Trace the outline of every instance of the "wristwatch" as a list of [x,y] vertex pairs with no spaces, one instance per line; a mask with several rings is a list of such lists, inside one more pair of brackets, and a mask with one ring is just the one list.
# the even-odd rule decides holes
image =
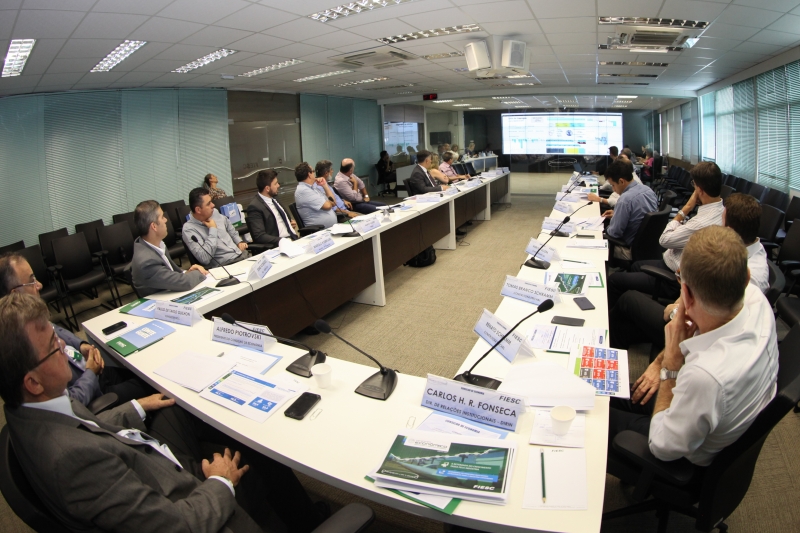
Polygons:
[[660,371],[660,379],[662,382],[668,379],[677,379],[677,378],[679,371],[671,370],[662,367]]

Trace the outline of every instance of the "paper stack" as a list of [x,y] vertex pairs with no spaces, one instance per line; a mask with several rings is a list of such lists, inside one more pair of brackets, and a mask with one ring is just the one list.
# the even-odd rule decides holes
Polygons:
[[590,410],[594,407],[595,395],[595,389],[560,365],[549,361],[539,361],[532,363],[514,366],[514,371],[508,374],[498,390],[501,391],[525,396],[527,404],[532,406],[551,407],[559,405],[568,405],[577,410]]

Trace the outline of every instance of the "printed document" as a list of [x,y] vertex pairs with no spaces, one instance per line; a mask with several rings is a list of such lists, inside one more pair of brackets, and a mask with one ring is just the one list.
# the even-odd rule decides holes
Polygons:
[[297,393],[280,386],[272,380],[268,380],[262,376],[252,374],[234,369],[217,380],[201,392],[200,396],[260,423],[263,422],[279,409],[289,399]]

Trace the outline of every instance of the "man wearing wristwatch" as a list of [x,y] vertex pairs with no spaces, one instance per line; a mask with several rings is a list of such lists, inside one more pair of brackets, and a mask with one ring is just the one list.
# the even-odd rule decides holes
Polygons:
[[713,226],[696,231],[685,247],[681,263],[681,299],[674,316],[665,328],[665,349],[633,385],[630,401],[612,399],[609,421],[609,453],[614,453],[611,444],[618,432],[632,430],[648,435],[650,451],[660,460],[671,461],[684,457],[697,466],[708,466],[720,451],[737,440],[775,395],[778,364],[777,339],[772,308],[758,288],[750,284],[746,250],[739,236],[730,228]]

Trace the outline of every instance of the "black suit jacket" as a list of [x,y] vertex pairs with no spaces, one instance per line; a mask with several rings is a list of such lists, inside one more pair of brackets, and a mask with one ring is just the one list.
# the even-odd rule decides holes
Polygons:
[[411,174],[410,178],[408,180],[411,190],[408,191],[409,195],[423,194],[430,192],[438,192],[442,190],[441,186],[436,185],[432,186],[430,185],[435,183],[433,178],[428,176],[426,172],[419,165],[415,165],[415,167]]
[[[278,226],[275,215],[259,194],[257,194],[246,209],[248,227],[254,243],[266,245],[270,248],[277,247],[280,240]],[[294,232],[293,227],[289,226],[290,233]],[[290,219],[287,212],[287,220]],[[294,234],[293,239],[298,238]]]

